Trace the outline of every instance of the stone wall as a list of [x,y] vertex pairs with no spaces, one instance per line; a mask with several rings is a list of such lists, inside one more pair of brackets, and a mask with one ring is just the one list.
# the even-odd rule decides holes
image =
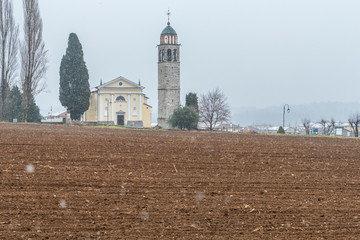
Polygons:
[[128,121],[126,127],[135,128],[143,128],[143,121]]

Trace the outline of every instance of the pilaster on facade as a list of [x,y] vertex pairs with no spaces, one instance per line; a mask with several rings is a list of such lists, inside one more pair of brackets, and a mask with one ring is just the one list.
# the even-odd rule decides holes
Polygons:
[[115,121],[114,118],[113,114],[114,112],[114,94],[111,94],[111,104],[112,102],[111,109],[111,118],[112,120],[110,121]]
[[131,96],[132,95],[128,94],[128,112],[127,110],[128,117],[128,121],[130,121],[131,110],[130,106],[131,102]]
[[139,106],[140,104],[139,109],[139,120],[142,121],[142,95],[139,95]]
[[102,109],[102,95],[103,94],[99,93],[99,110],[98,108],[99,112],[98,110],[99,116],[99,120],[100,122],[103,121],[102,112],[103,112]]

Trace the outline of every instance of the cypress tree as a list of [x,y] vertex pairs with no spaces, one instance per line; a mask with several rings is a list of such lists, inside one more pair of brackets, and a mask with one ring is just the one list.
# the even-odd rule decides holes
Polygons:
[[17,120],[19,123],[22,119],[23,111],[22,100],[22,96],[19,88],[15,85],[16,86],[13,86],[10,92],[10,99],[8,111],[6,112],[5,116],[8,121],[13,121],[13,119],[17,119]]
[[283,127],[281,126],[280,126],[277,132],[279,134],[285,134],[285,131]]
[[190,92],[190,93],[186,95],[186,104],[184,105],[188,106],[192,106],[195,109],[197,113],[199,113],[198,100],[197,94],[195,93]]
[[39,107],[37,106],[35,101],[33,97],[32,99],[29,106],[27,117],[27,122],[40,122],[41,120],[41,116]]
[[74,33],[70,33],[68,41],[68,46],[66,50],[66,54],[63,56],[60,67],[60,82],[59,99],[62,105],[68,109],[66,110],[70,110],[71,118],[74,120],[80,120],[81,115],[88,109],[89,105],[90,91],[89,81],[89,76],[87,68],[83,57],[83,53],[82,46],[76,34]]

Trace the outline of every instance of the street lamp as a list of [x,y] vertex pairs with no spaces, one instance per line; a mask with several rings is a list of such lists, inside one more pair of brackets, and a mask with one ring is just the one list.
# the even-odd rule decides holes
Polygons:
[[285,112],[287,106],[287,112],[290,113],[290,109],[288,104],[285,104],[283,107],[283,130],[285,126]]

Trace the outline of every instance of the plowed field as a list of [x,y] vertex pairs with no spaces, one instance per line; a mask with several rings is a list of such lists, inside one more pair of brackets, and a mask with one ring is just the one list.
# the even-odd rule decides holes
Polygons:
[[110,129],[89,127],[12,124],[0,124],[0,239],[360,239],[360,141],[356,139],[224,133]]

